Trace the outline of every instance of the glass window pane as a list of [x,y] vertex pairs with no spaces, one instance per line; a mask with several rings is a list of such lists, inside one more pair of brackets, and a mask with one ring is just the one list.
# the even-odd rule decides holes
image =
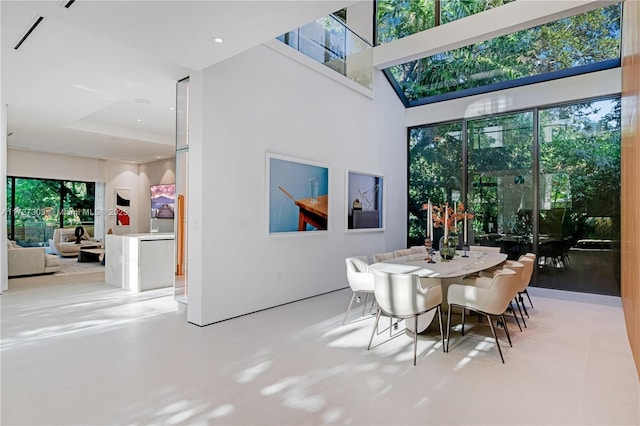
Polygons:
[[501,251],[508,254],[510,259],[516,259],[522,254],[531,251],[533,199],[533,112],[525,112],[515,114],[468,121],[468,203],[470,212],[474,215],[469,237],[473,245],[481,245],[501,247]]
[[[410,130],[409,141],[409,180],[408,184],[409,240],[409,245],[423,245],[426,233],[427,217],[421,206],[430,200],[433,204],[438,205],[459,200],[462,189],[462,121],[415,128]],[[440,229],[434,229],[435,236],[434,241],[438,241],[441,235]]]
[[[389,68],[384,71],[394,81],[400,97],[408,107],[441,100],[443,96],[458,97],[530,83],[533,76],[542,79],[565,77],[567,73],[591,72],[596,64],[603,68],[619,66],[620,50],[620,28],[621,6],[618,4],[521,31]],[[562,71],[566,74],[550,74]]]
[[540,111],[539,246],[539,286],[614,295],[619,295],[620,181],[620,98],[548,108]]
[[21,246],[41,246],[46,244],[52,235],[52,229],[58,227],[60,214],[60,182],[53,180],[33,179],[15,178],[15,207],[14,238]]

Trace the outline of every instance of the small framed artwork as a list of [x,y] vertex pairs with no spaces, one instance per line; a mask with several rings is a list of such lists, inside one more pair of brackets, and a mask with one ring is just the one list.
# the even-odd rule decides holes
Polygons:
[[329,167],[319,163],[267,153],[266,158],[266,168],[268,228],[269,234],[308,234],[329,231]]
[[151,200],[151,218],[164,219],[174,219],[175,191],[175,184],[158,184],[150,186]]
[[384,210],[384,177],[381,175],[346,170],[346,217],[347,231],[379,231],[384,230],[385,219]]
[[116,188],[115,193],[116,217],[116,226],[130,226],[131,189],[126,188]]

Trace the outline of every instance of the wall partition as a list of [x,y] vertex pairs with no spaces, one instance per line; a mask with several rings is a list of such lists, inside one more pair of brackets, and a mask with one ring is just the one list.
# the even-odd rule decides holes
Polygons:
[[[473,216],[463,239],[471,245],[499,247],[512,260],[529,251],[538,253],[538,266],[534,279],[534,285],[552,288],[612,295],[619,295],[620,183],[620,97],[610,97],[563,105],[549,106],[512,113],[409,128],[408,245],[421,244],[425,237],[426,214],[421,206],[429,200],[436,204],[463,202]],[[436,230],[434,241],[440,236]]]

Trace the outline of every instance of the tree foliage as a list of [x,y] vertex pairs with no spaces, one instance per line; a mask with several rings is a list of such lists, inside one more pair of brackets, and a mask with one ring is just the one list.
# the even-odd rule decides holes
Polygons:
[[[594,63],[620,57],[620,27],[621,5],[612,5],[603,8],[467,46],[389,68],[390,73],[397,82],[406,99],[410,101],[456,91],[464,90]],[[425,30],[434,26],[435,1],[404,0],[400,1],[382,0],[378,8],[378,36],[380,42],[386,42]],[[489,8],[503,5],[503,1],[456,1],[441,1],[443,24]]]

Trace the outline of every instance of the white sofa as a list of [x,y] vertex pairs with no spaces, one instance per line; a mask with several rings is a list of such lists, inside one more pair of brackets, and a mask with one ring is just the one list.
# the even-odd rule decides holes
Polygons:
[[81,239],[81,243],[76,245],[75,228],[58,228],[54,230],[52,239],[48,241],[51,248],[56,254],[62,257],[77,257],[81,248],[89,246],[97,247],[98,242],[91,239],[91,237],[86,229]]
[[57,255],[47,254],[44,247],[21,247],[11,240],[7,246],[8,272],[8,277],[53,273],[60,270],[61,265],[60,260]]

